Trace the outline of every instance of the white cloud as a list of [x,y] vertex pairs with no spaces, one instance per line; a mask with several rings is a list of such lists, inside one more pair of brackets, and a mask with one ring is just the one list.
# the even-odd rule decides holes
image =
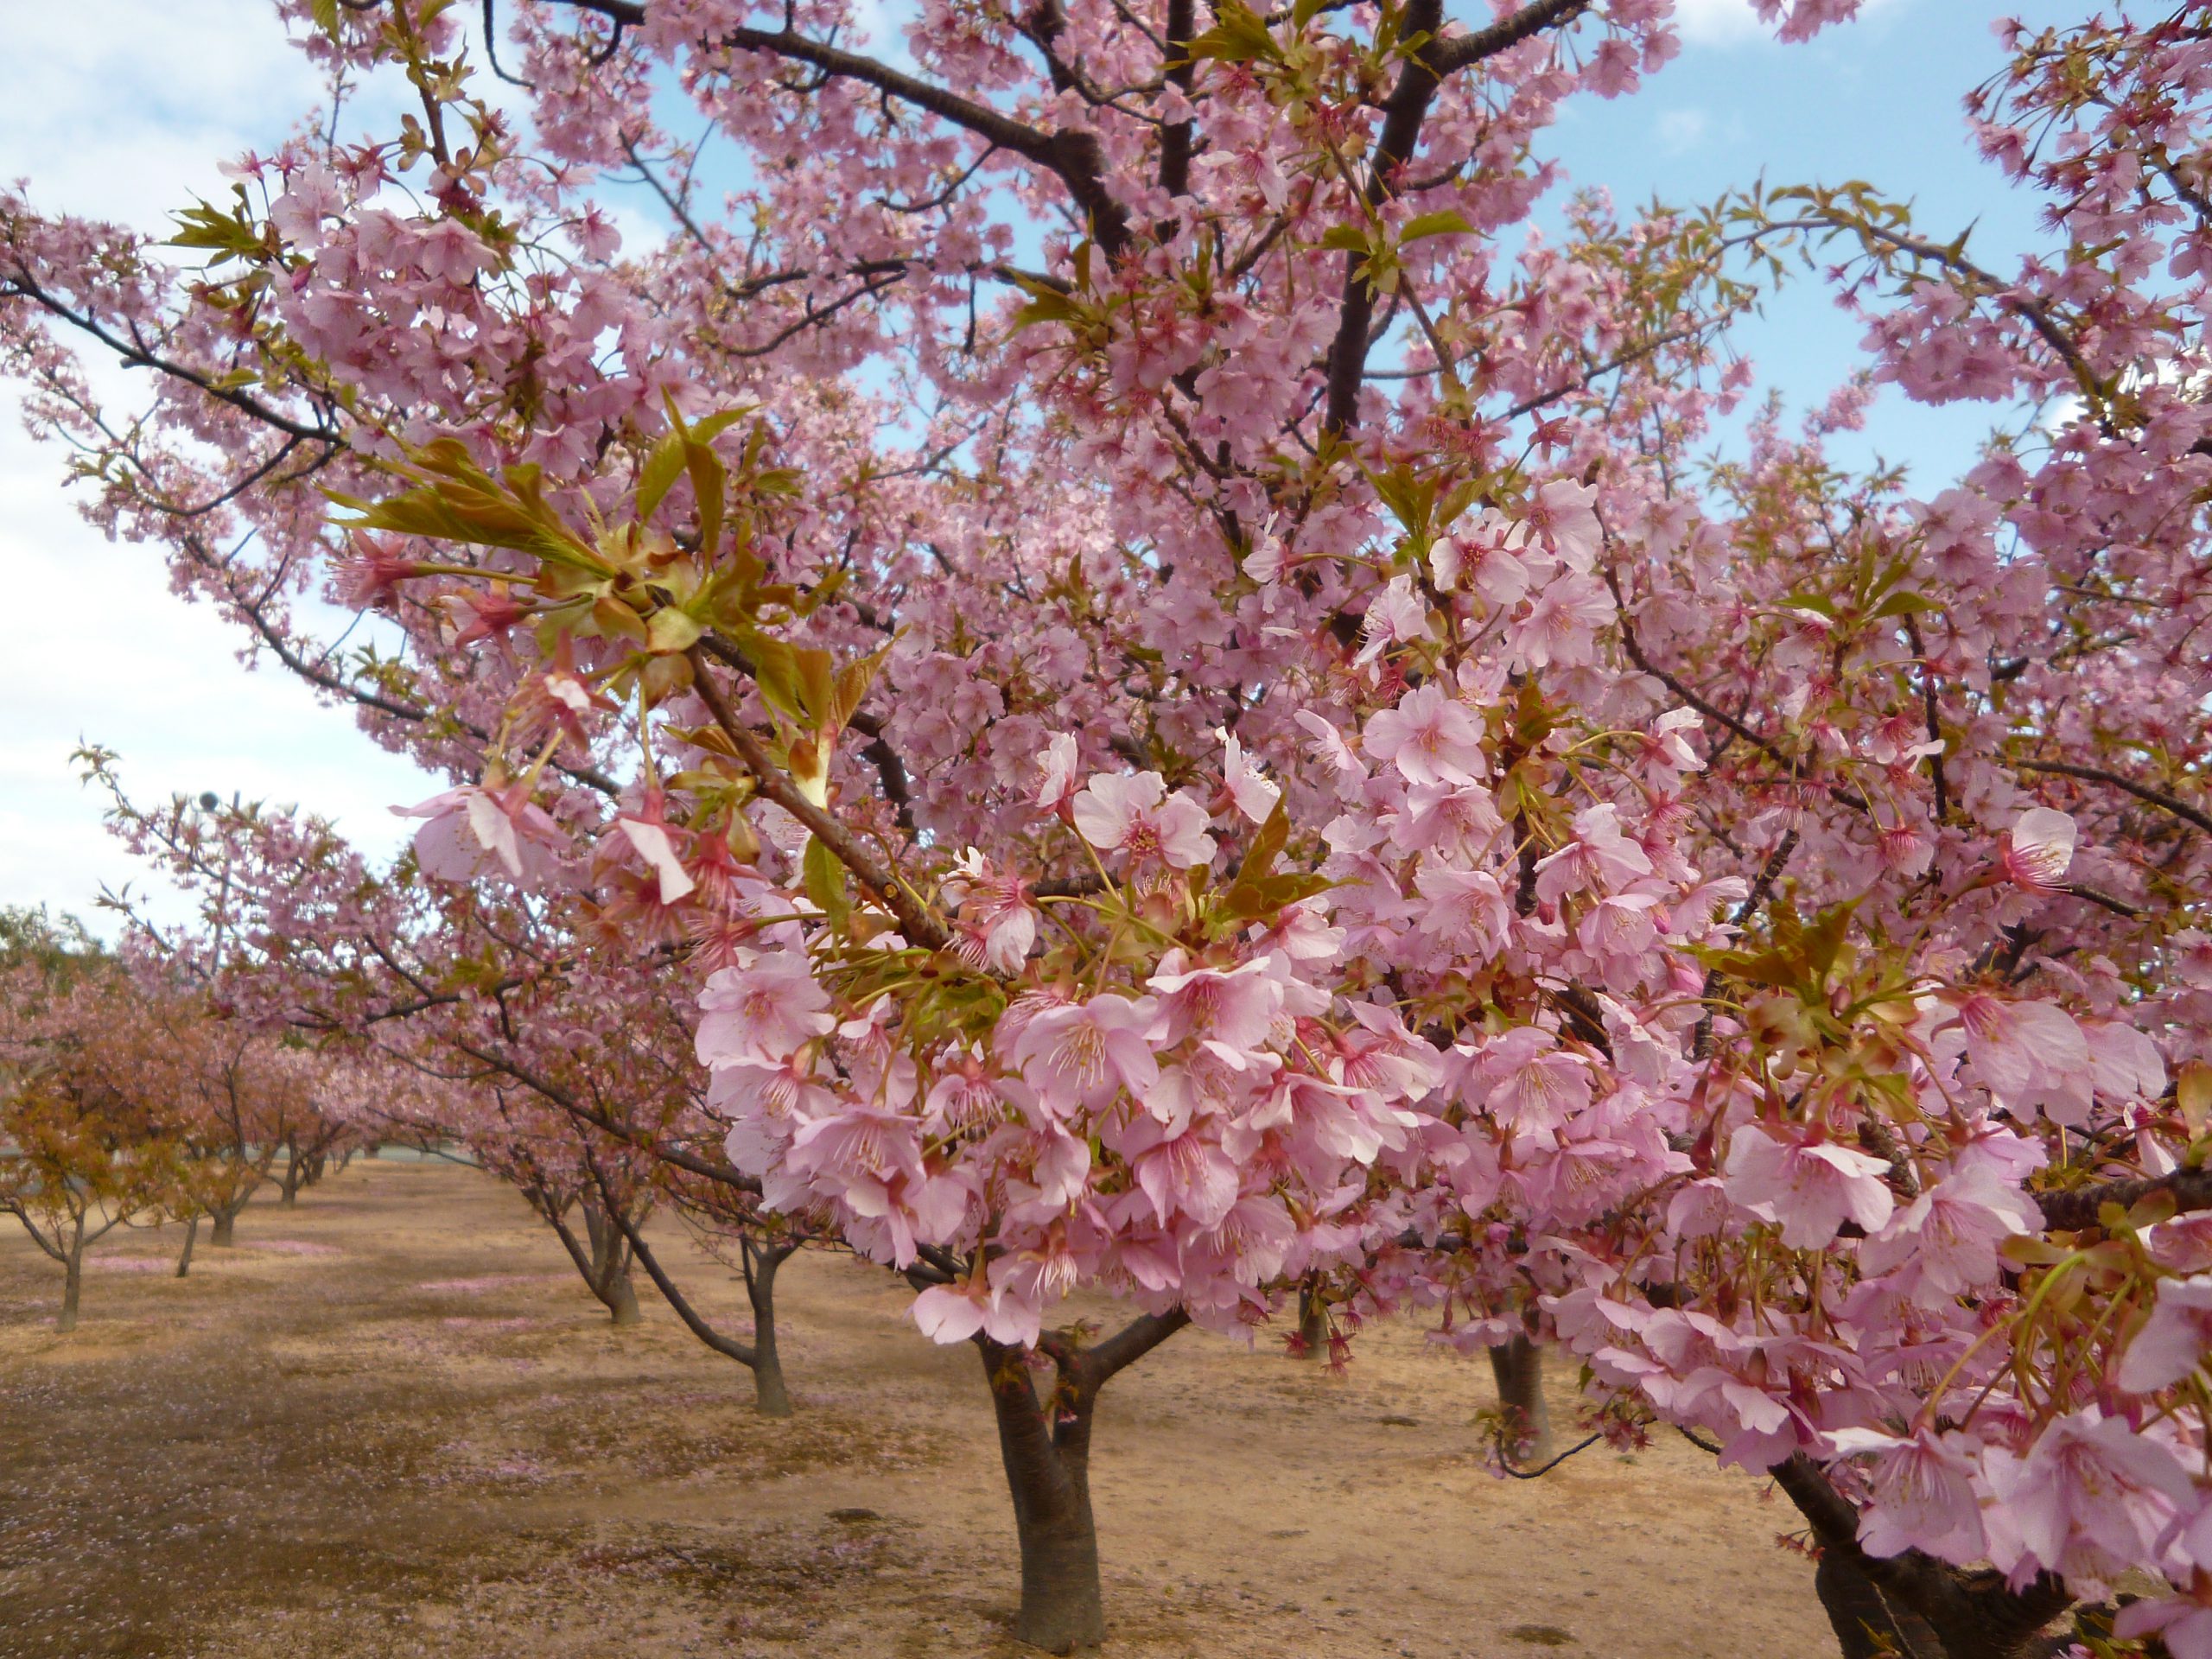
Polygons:
[[[1750,0],[1675,0],[1675,19],[1684,41],[1690,46],[1732,46],[1761,39],[1772,40],[1772,27],[1759,22]],[[1903,0],[1865,0],[1859,15],[1863,17],[1901,3]]]
[[[62,486],[65,455],[23,434],[12,391],[0,388],[0,577],[11,598],[10,629],[0,674],[0,903],[49,903],[86,912],[103,883],[147,885],[146,874],[100,827],[100,801],[80,787],[68,757],[81,737],[121,752],[125,785],[143,799],[209,789],[300,805],[333,818],[367,849],[394,848],[406,829],[385,809],[437,787],[276,669],[248,674],[235,658],[241,637],[206,607],[187,607],[171,593],[156,550],[110,543],[83,523]],[[195,0],[188,7],[148,0],[78,0],[10,10],[10,52],[0,55],[0,149],[9,175],[29,178],[34,204],[162,230],[168,212],[226,190],[217,163],[251,146],[271,147],[315,99],[315,78],[264,0]],[[133,393],[135,380],[102,371],[98,380]]]
[[1753,11],[1750,0],[1677,0],[1675,10],[1677,24],[1686,42],[1696,45],[1729,44],[1756,38],[1767,32]]
[[149,3],[147,0],[74,0],[73,3],[10,7],[9,53],[0,56],[0,149],[10,175],[29,177],[39,205],[117,219],[147,229],[161,227],[168,211],[225,188],[215,165],[238,149],[282,138],[281,123],[306,110],[315,97],[315,75],[303,57],[291,48],[266,0],[196,0],[187,5]]
[[421,798],[439,786],[406,762],[375,747],[343,711],[320,705],[306,688],[276,668],[248,673],[236,658],[242,636],[206,606],[186,606],[171,591],[156,549],[108,543],[79,519],[59,485],[62,457],[11,426],[0,435],[0,577],[17,601],[8,648],[0,658],[0,902],[88,909],[102,884],[147,883],[146,873],[101,829],[101,798],[79,786],[69,755],[81,738],[121,752],[124,784],[142,800],[206,790],[301,805],[334,819],[357,843],[375,853],[396,848],[406,828],[385,809]]

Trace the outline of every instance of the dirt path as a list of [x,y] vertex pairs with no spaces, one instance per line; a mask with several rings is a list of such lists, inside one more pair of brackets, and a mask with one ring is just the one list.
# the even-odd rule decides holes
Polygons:
[[[52,1334],[55,1274],[18,1235],[0,1236],[0,1659],[965,1659],[1013,1655],[1014,1537],[980,1367],[968,1349],[932,1349],[900,1316],[907,1297],[876,1268],[804,1255],[783,1273],[784,1351],[800,1415],[775,1424],[753,1415],[747,1376],[698,1346],[657,1302],[640,1328],[616,1332],[517,1197],[475,1173],[437,1165],[357,1164],[286,1210],[256,1203],[230,1252],[201,1247],[187,1281],[168,1275],[181,1234],[130,1235],[95,1255],[77,1335]],[[1487,1473],[1471,1416],[1491,1400],[1486,1367],[1435,1351],[1410,1325],[1366,1332],[1348,1379],[1202,1334],[1181,1337],[1115,1382],[1102,1404],[1094,1474],[1115,1656],[1202,1659],[1519,1659],[1547,1650],[1614,1659],[1797,1659],[1834,1653],[1802,1560],[1775,1546],[1795,1514],[1679,1445],[1621,1458],[1597,1450],[1532,1484]],[[693,1261],[705,1302],[735,1327],[743,1297],[733,1276]]]

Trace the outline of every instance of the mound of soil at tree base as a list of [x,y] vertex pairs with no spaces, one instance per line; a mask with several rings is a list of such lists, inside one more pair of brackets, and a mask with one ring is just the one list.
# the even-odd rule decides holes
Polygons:
[[[20,1236],[0,1239],[0,1659],[670,1659],[961,1658],[1014,1654],[1014,1536],[980,1366],[968,1348],[934,1349],[902,1318],[908,1294],[868,1263],[810,1252],[788,1266],[779,1294],[797,1418],[756,1418],[747,1375],[700,1347],[656,1301],[640,1327],[615,1331],[516,1195],[474,1171],[373,1161],[332,1177],[286,1213],[245,1211],[235,1250],[199,1249],[188,1280],[143,1270],[90,1274],[79,1332],[53,1334],[58,1276]],[[1114,1654],[1236,1659],[1567,1655],[1658,1659],[1832,1653],[1805,1560],[1777,1545],[1796,1512],[1677,1442],[1626,1457],[1594,1449],[1535,1483],[1489,1473],[1474,1416],[1493,1402],[1488,1366],[1438,1350],[1409,1322],[1363,1332],[1349,1376],[1196,1332],[1182,1335],[1112,1384],[1101,1408],[1094,1475]],[[742,1287],[664,1223],[658,1230],[717,1316],[741,1329]],[[111,1255],[149,1258],[181,1236],[132,1234]],[[328,1245],[331,1254],[256,1248],[256,1236]],[[1563,1432],[1573,1406],[1560,1389],[1552,1408]]]

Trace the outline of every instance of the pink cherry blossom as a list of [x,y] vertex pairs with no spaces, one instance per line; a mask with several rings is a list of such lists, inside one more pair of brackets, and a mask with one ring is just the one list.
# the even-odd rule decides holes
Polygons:
[[1756,1214],[1781,1224],[1783,1243],[1796,1249],[1821,1249],[1830,1243],[1847,1218],[1873,1233],[1890,1220],[1895,1200],[1885,1180],[1889,1166],[1882,1159],[1827,1141],[1778,1141],[1749,1125],[1737,1129],[1731,1138],[1726,1178],[1729,1198]]
[[2006,1237],[2039,1230],[2043,1218],[2031,1198],[1985,1168],[1975,1166],[1929,1185],[1890,1218],[1889,1224],[1860,1247],[1860,1266],[1877,1274],[1908,1268],[1914,1280],[1916,1300],[1944,1300],[1981,1289],[1995,1280],[1999,1268],[1998,1248]]
[[1159,1079],[1159,1067],[1146,1033],[1156,1010],[1151,999],[1136,1000],[1109,994],[1079,1003],[1046,1009],[1028,1020],[1014,1044],[1010,1058],[1050,1111],[1062,1116],[1077,1109],[1096,1112],[1123,1087],[1140,1096]]
[[465,882],[499,871],[529,886],[542,884],[557,873],[569,842],[552,818],[528,798],[527,791],[518,784],[496,787],[461,786],[409,808],[393,808],[395,815],[428,819],[415,836],[416,857],[424,874],[438,880]]
[[699,1060],[711,1067],[734,1061],[752,1061],[775,1066],[808,1042],[830,1032],[835,1024],[829,997],[802,960],[779,954],[762,957],[748,966],[721,969],[709,977],[699,998],[702,1013],[696,1045]]
[[2115,1386],[2133,1393],[2148,1393],[2168,1386],[2194,1373],[2212,1352],[2212,1275],[2199,1275],[2186,1279],[2160,1279],[2151,1314],[2130,1340],[2113,1377]]
[[2101,1582],[2117,1564],[2142,1558],[2191,1492],[2190,1482],[2171,1451],[2121,1417],[2108,1416],[2093,1406],[2056,1420],[2022,1456],[1995,1447],[1984,1453],[1985,1478],[1998,1505],[1986,1514],[1993,1558],[2007,1567],[2022,1554],[2045,1569],[2092,1584]]
[[2037,806],[2024,812],[2013,825],[2005,841],[2002,863],[2005,874],[2015,884],[2033,893],[2054,891],[2071,863],[2075,848],[2076,827],[2070,816]]
[[2018,1115],[2040,1109],[2058,1122],[2077,1124],[2084,1120],[2094,1078],[2089,1047],[2078,1022],[2063,1009],[2045,1001],[2006,1000],[1978,991],[1956,999],[1957,1019],[1967,1037],[1967,1051],[1977,1075],[2004,1108]]
[[1567,893],[1586,887],[1611,891],[1653,871],[1649,858],[1641,847],[1622,835],[1617,807],[1608,802],[1586,809],[1574,818],[1575,841],[1536,862],[1536,893],[1540,899],[1553,902]]
[[1370,718],[1362,734],[1362,748],[1376,761],[1394,764],[1401,776],[1412,785],[1468,785],[1478,781],[1487,771],[1480,745],[1480,728],[1472,710],[1446,696],[1440,688],[1431,683],[1408,693],[1395,708],[1381,710]]
[[1154,858],[1172,868],[1185,868],[1211,861],[1217,844],[1205,831],[1207,818],[1203,808],[1179,792],[1168,797],[1160,773],[1147,772],[1132,774],[1108,773],[1096,775],[1072,803],[1074,823],[1084,838],[1103,850],[1125,852],[1134,861]]
[[1918,1549],[1946,1560],[1964,1563],[1980,1556],[1986,1548],[1972,1459],[1956,1445],[1963,1436],[1943,1436],[1923,1428],[1900,1440],[1872,1429],[1835,1429],[1828,1439],[1844,1453],[1874,1455],[1872,1500],[1860,1522],[1859,1541],[1871,1555],[1890,1557]]

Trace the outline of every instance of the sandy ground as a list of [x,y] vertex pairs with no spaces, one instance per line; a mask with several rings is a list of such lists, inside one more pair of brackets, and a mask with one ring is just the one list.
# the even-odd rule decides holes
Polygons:
[[[969,1349],[932,1349],[900,1318],[906,1296],[883,1272],[843,1258],[802,1255],[779,1281],[784,1350],[799,1414],[779,1423],[753,1414],[747,1375],[697,1344],[657,1301],[640,1328],[615,1332],[518,1197],[474,1173],[441,1165],[358,1163],[285,1209],[257,1203],[228,1252],[201,1245],[189,1280],[168,1275],[179,1231],[118,1235],[95,1253],[74,1337],[52,1332],[60,1274],[16,1233],[0,1237],[0,1659],[658,1659],[835,1655],[862,1659],[1010,1659],[1016,1556],[981,1367]],[[1365,1332],[1349,1377],[1188,1332],[1115,1382],[1102,1403],[1093,1472],[1114,1655],[1203,1659],[1492,1659],[1553,1651],[1622,1659],[1711,1659],[1833,1655],[1803,1559],[1776,1545],[1795,1512],[1677,1442],[1626,1457],[1595,1449],[1535,1483],[1488,1472],[1472,1417],[1491,1400],[1486,1366],[1436,1350],[1411,1325]],[[687,1275],[733,1327],[744,1302],[732,1274],[695,1257]]]

